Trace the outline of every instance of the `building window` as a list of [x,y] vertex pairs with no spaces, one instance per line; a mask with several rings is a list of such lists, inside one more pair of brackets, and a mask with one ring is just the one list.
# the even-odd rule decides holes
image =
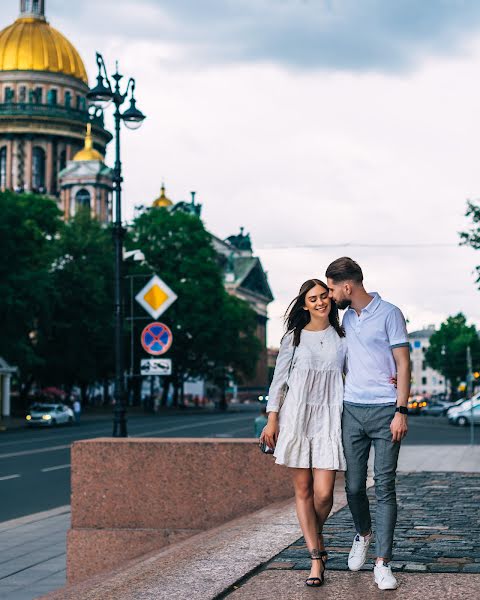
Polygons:
[[0,187],[3,191],[6,187],[6,170],[7,154],[7,150],[6,146],[5,146],[0,149]]
[[65,94],[65,107],[70,108],[71,106],[72,99],[72,95],[70,91],[66,91]]
[[19,102],[21,103],[25,103],[26,101],[27,94],[25,86],[20,86],[19,89]]
[[41,87],[36,87],[38,88],[35,88],[33,96],[34,102],[38,104],[42,104],[43,100],[43,91]]
[[81,207],[90,209],[90,206],[91,196],[87,189],[81,189],[76,193],[75,197],[75,201],[76,207],[81,208]]
[[14,90],[8,86],[4,88],[4,102],[8,103],[9,102],[13,102],[14,100]]
[[427,385],[427,377],[423,376],[425,377],[422,377],[422,385]]
[[56,105],[57,103],[57,93],[58,95],[57,89],[51,89],[48,91],[47,98],[47,103],[51,105]]
[[59,170],[63,170],[66,166],[66,151],[64,150],[62,150],[59,155]]
[[34,147],[32,157],[32,186],[33,190],[38,192],[45,193],[45,152],[42,148],[38,147]]
[[427,367],[426,362],[427,361],[422,361],[422,370],[426,370]]

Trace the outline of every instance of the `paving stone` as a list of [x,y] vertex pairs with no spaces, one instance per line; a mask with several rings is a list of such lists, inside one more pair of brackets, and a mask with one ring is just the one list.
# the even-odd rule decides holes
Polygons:
[[[480,549],[475,546],[475,541],[480,538],[480,529],[478,523],[478,492],[480,488],[480,473],[451,473],[445,474],[422,472],[400,474],[397,479],[398,519],[395,535],[394,554],[391,564],[393,570],[403,570],[407,572],[436,572],[441,573],[468,572],[475,573],[480,572]],[[349,509],[345,507],[330,518],[324,527],[324,537],[329,556],[328,568],[332,570],[348,570],[346,559],[355,533],[352,519]],[[299,538],[295,543],[278,555],[277,559],[287,561],[298,555],[298,549],[305,548],[304,538]],[[374,490],[368,492],[372,515],[373,527],[375,531],[375,510],[376,502]],[[309,561],[298,560],[294,569],[309,568]],[[375,557],[375,545],[373,541],[368,557]],[[372,566],[368,559],[364,569],[371,570]],[[461,487],[462,494],[457,493]],[[343,556],[338,554],[341,549]]]
[[464,566],[463,568],[463,572],[470,573],[480,573],[480,563],[472,563],[474,564],[469,564]]
[[427,570],[427,566],[426,564],[416,563],[406,563],[404,569],[407,572],[426,572]]

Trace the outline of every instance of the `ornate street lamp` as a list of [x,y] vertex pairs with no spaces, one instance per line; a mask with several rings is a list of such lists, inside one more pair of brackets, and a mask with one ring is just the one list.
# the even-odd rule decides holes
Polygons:
[[[118,63],[116,63],[116,70],[112,77],[115,82],[113,90],[102,55],[97,52],[96,57],[98,67],[97,84],[87,94],[87,99],[94,105],[104,109],[113,101],[115,108],[114,116],[115,124],[115,162],[114,166],[115,218],[113,234],[115,250],[115,268],[114,277],[115,285],[114,306],[115,328],[115,344],[114,348],[115,368],[113,437],[127,437],[127,430],[122,341],[122,299],[121,280],[123,241],[125,234],[125,229],[122,225],[121,212],[121,185],[122,181],[120,151],[120,124],[122,120],[128,128],[133,129],[140,127],[145,118],[142,112],[137,109],[134,96],[135,82],[134,78],[129,78],[124,94],[120,90],[120,81],[123,77],[118,71]],[[130,92],[130,107],[121,114],[120,107],[126,99]]]

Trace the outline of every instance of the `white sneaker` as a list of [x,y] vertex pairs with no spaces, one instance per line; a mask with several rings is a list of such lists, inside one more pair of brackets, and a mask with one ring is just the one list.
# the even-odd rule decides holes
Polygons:
[[398,583],[396,579],[392,573],[391,567],[383,562],[375,563],[374,571],[374,575],[375,581],[377,585],[380,590],[393,590],[398,587]]
[[348,561],[348,566],[351,571],[359,571],[364,564],[366,560],[368,549],[372,538],[372,534],[364,537],[357,534],[354,538],[351,550],[349,554]]

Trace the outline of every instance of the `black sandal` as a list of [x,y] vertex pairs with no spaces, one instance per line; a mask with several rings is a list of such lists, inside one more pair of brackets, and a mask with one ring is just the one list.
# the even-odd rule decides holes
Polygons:
[[[325,550],[321,551],[320,551],[319,555],[322,559],[324,563],[325,565],[328,559],[328,552]],[[322,542],[323,540],[323,533],[319,532],[318,533],[318,537],[322,537]]]
[[323,570],[319,577],[310,577],[305,580],[305,584],[309,587],[319,587],[324,584],[325,576],[325,571],[326,569],[325,562],[322,557],[327,555],[326,551],[321,551],[314,549],[310,554],[311,560],[320,560],[323,565]]

